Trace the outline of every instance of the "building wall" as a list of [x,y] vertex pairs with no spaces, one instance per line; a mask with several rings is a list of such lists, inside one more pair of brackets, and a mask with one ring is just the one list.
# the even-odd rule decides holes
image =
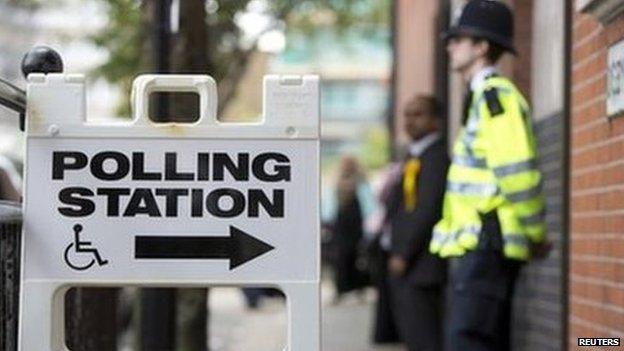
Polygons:
[[[515,84],[525,96],[531,98],[531,83],[535,73],[530,69],[526,67],[532,67],[533,55],[533,46],[534,42],[532,33],[534,32],[534,14],[537,16],[538,11],[554,3],[560,2],[557,0],[552,0],[548,1],[544,5],[544,1],[526,0],[516,0],[512,1],[505,1],[511,6],[515,18],[514,27],[514,41],[518,54],[512,58],[511,67],[507,68],[514,79]],[[555,21],[557,19],[550,19]]]
[[[553,244],[553,250],[545,260],[532,261],[524,268],[518,281],[514,317],[514,350],[561,350],[564,342],[564,329],[562,323],[565,304],[562,288],[562,282],[565,273],[562,258],[564,227],[565,191],[563,187],[564,165],[563,158],[565,157],[563,128],[564,94],[564,31],[565,25],[564,0],[552,0],[550,1],[533,1],[533,5],[522,9],[517,4],[514,8],[517,19],[516,32],[517,38],[516,43],[520,54],[513,66],[514,77],[521,90],[528,96],[531,102],[536,136],[538,142],[539,166],[544,178],[544,193],[546,197],[548,238]],[[529,55],[523,54],[527,47],[531,48]],[[522,69],[528,66],[532,69]]]
[[[593,15],[576,12],[573,16],[572,41],[572,54],[571,139],[571,201],[570,282],[569,345],[571,349],[576,347],[578,337],[624,337],[624,237],[623,233],[624,221],[624,118],[616,117],[611,119],[606,116],[607,64],[607,54],[609,46],[624,38],[624,16],[620,15],[607,25],[600,24]],[[601,1],[576,1],[580,3],[597,3]]]
[[435,90],[435,60],[435,42],[440,37],[436,31],[436,21],[438,6],[438,0],[397,0],[396,5],[396,27],[397,43],[396,82],[396,95],[394,116],[394,133],[399,141],[407,141],[403,128],[403,112],[405,104],[416,93],[432,94]]
[[[449,66],[448,97],[449,102],[448,113],[448,130],[449,150],[451,149],[461,126],[463,105],[463,98],[466,88],[466,84],[458,73],[452,71]],[[451,25],[455,23],[458,17],[461,12],[461,8],[465,5],[465,0],[451,0],[451,14],[449,17]]]
[[540,154],[539,166],[544,178],[544,192],[546,197],[548,238],[553,244],[553,249],[547,259],[531,262],[525,266],[518,280],[514,306],[513,334],[515,351],[524,350],[561,350],[564,338],[563,333],[562,316],[565,300],[561,286],[564,273],[562,267],[562,244],[563,210],[563,189],[561,179],[564,171],[562,167],[562,160],[564,144],[561,125],[563,118],[561,112],[540,118],[534,125]]
[[539,120],[557,113],[561,112],[564,102],[563,81],[564,73],[564,34],[565,28],[564,17],[564,0],[557,0],[553,1],[536,1],[534,5],[533,32],[539,35],[532,35],[533,48],[531,66],[532,77],[531,82],[531,94],[533,117]]

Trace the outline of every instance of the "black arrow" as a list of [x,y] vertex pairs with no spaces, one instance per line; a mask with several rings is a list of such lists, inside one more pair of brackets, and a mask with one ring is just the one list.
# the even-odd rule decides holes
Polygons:
[[233,226],[230,226],[230,236],[224,237],[202,236],[135,236],[135,259],[230,259],[230,270],[231,270],[245,263],[274,249],[274,247],[256,238]]

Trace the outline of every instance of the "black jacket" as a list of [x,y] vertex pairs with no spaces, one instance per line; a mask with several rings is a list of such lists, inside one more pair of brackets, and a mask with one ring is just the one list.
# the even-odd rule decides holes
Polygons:
[[446,279],[446,265],[445,261],[429,253],[428,248],[432,235],[432,229],[441,217],[443,198],[445,192],[447,171],[450,163],[444,142],[439,140],[428,147],[420,157],[420,170],[417,176],[417,199],[416,208],[412,211],[406,211],[403,202],[403,194],[402,179],[394,185],[387,204],[387,212],[392,230],[392,242],[391,251],[393,255],[400,255],[408,261],[408,269],[406,276],[410,283],[420,286],[430,286],[443,284]]

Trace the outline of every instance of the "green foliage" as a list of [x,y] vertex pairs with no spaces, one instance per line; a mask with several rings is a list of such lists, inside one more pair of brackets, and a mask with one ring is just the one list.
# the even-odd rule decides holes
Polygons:
[[[129,96],[133,77],[144,70],[148,23],[144,1],[136,0],[94,0],[104,2],[109,18],[109,24],[99,33],[92,38],[95,44],[109,52],[109,60],[94,72],[96,76],[102,77],[112,83],[120,85],[125,96]],[[287,30],[301,31],[307,34],[313,34],[317,29],[331,26],[340,29],[345,29],[356,26],[373,30],[380,24],[388,23],[389,19],[390,0],[265,0],[267,14],[273,19],[275,28],[286,25]],[[252,0],[219,0],[216,12],[208,12],[204,23],[200,24],[207,32],[207,49],[208,60],[206,69],[220,84],[220,109],[231,99],[242,76],[250,55],[255,49],[255,43],[244,42],[244,34],[235,22],[236,17],[246,10]],[[127,115],[129,105],[126,100],[117,113]],[[20,0],[0,0],[1,1],[22,1]],[[217,0],[206,0],[213,3]]]
[[[103,77],[108,81],[120,85],[124,92],[124,96],[129,96],[133,77],[141,71],[141,60],[142,44],[146,38],[146,34],[142,25],[140,3],[136,0],[99,0],[105,3],[109,18],[109,24],[100,32],[91,38],[95,44],[108,50],[109,54],[109,59],[94,71],[95,75]],[[130,104],[126,101],[118,107],[117,114],[122,115],[129,115]]]
[[302,31],[309,35],[314,35],[317,29],[323,27],[330,26],[340,31],[355,27],[370,30],[376,30],[379,25],[389,24],[391,4],[389,0],[313,0],[291,1],[284,1],[286,2],[295,3],[291,12],[287,18],[287,23],[291,29]]
[[369,130],[367,134],[359,158],[366,168],[373,170],[383,168],[389,161],[390,150],[391,144],[387,129],[380,127]]
[[109,13],[109,24],[99,33],[91,38],[96,45],[108,48],[111,54],[109,60],[99,67],[97,72],[113,82],[121,81],[130,74],[136,73],[140,68],[140,60],[141,44],[145,36],[141,23],[141,13],[139,3],[135,0],[100,0],[105,2]]

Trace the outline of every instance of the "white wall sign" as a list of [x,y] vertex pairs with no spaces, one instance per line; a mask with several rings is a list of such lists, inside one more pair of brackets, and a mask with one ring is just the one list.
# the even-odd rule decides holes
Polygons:
[[607,75],[608,79],[607,86],[607,115],[610,116],[621,113],[624,109],[624,41],[620,41],[609,48],[608,55],[608,60]]
[[[133,91],[134,120],[128,123],[95,125],[84,122],[84,82],[81,76],[55,75],[31,75],[28,88],[28,109],[22,301],[20,347],[21,351],[63,350],[62,295],[69,286],[117,285],[168,286],[202,286],[228,284],[274,285],[282,289],[289,300],[289,350],[319,350],[319,124],[319,94],[317,77],[267,77],[264,84],[265,112],[262,122],[238,124],[221,123],[216,120],[216,88],[213,80],[206,76],[142,76],[135,80]],[[153,91],[196,92],[200,97],[200,121],[195,124],[154,124],[147,119],[147,96]]]

